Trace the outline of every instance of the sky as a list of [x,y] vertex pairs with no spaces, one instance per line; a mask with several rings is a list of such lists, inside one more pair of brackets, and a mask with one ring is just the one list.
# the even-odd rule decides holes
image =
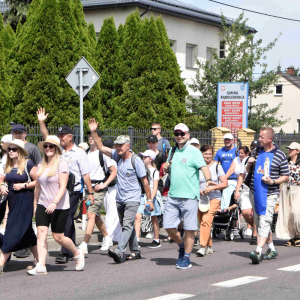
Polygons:
[[[284,20],[261,15],[245,11],[244,15],[248,20],[247,24],[259,31],[255,34],[254,41],[262,38],[262,45],[266,45],[278,37],[280,37],[274,48],[268,52],[266,62],[268,65],[267,70],[269,71],[277,68],[278,64],[280,63],[283,72],[287,67],[293,66],[296,68],[300,68],[300,0],[217,0],[216,1],[246,9],[268,14],[299,20],[299,22]],[[236,19],[243,10],[237,9],[211,2],[208,0],[178,0],[181,2],[195,6],[208,11],[220,14],[222,13],[227,17]]]

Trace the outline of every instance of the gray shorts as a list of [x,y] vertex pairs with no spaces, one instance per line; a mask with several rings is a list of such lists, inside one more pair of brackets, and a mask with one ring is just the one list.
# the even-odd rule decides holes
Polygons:
[[197,219],[198,205],[199,203],[197,199],[174,198],[169,196],[168,195],[168,199],[164,208],[163,220],[163,224],[165,229],[178,228],[182,218],[183,220],[183,230],[189,230],[193,231],[198,230],[197,223]]
[[256,214],[255,210],[254,199],[254,194],[250,191],[249,195],[250,197],[250,201],[253,208],[254,217],[255,223],[257,227],[258,236],[266,238],[268,238],[270,231],[271,233],[271,228],[275,206],[279,199],[279,195],[269,195],[267,198],[267,204],[266,211],[265,215],[260,215]]
[[[101,215],[100,214],[100,211],[103,204],[104,199],[107,189],[104,189],[97,192],[94,191],[94,204],[89,206],[87,206],[87,212],[89,212],[94,214],[97,216]],[[88,193],[88,190],[85,190],[87,196]]]

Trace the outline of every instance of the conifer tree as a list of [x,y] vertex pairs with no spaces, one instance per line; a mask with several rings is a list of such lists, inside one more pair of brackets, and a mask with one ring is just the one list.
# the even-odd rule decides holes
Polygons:
[[118,35],[118,41],[119,45],[122,45],[123,41],[124,28],[123,24],[120,24],[117,31]]
[[[93,53],[96,51],[97,39],[94,25],[91,21],[88,25],[88,36],[91,47],[91,48],[93,51]],[[94,54],[93,54],[93,56],[96,55]]]
[[0,32],[3,30],[4,26],[3,17],[2,19],[2,14],[0,14]]
[[3,29],[1,32],[1,36],[3,44],[4,49],[4,53],[6,61],[8,62],[8,57],[10,52],[14,45],[16,40],[16,36],[9,23]]

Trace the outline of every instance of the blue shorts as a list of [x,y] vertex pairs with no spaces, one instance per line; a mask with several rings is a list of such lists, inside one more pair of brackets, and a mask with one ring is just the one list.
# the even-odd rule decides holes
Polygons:
[[145,198],[143,194],[141,197],[141,200],[140,205],[137,212],[138,213],[140,213],[144,215],[156,216],[160,216],[162,213],[160,205],[155,196],[154,200],[153,198],[154,210],[152,212],[148,212],[145,207]]
[[198,231],[197,220],[198,205],[199,203],[197,199],[175,198],[168,196],[168,199],[165,205],[164,210],[164,214],[163,225],[165,229],[178,228],[182,218],[183,220],[183,229],[185,230]]

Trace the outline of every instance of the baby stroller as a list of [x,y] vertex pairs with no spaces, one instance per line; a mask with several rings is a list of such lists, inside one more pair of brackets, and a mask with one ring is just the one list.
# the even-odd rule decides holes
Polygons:
[[[223,236],[224,240],[231,241],[233,240],[235,236],[240,235],[241,238],[244,239],[246,238],[246,228],[240,228],[239,215],[239,204],[234,198],[234,192],[231,197],[230,205],[229,206],[236,204],[237,206],[233,211],[217,212],[215,216],[213,221],[213,225],[212,234],[213,238],[218,238],[219,234],[223,232]],[[238,228],[236,225],[238,222]]]

